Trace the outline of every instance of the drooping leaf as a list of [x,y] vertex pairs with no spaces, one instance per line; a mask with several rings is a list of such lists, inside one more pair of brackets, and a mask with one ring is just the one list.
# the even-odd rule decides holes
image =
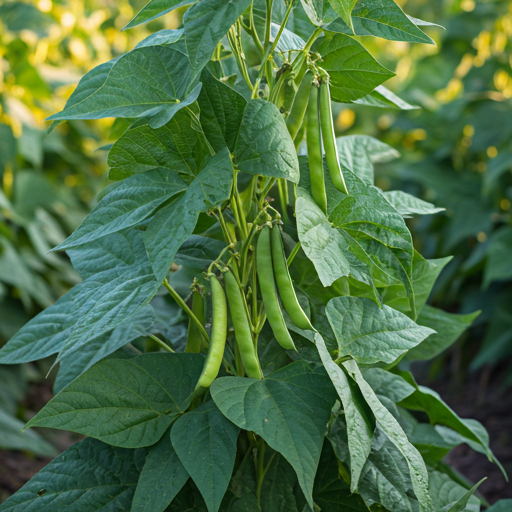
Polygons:
[[382,108],[397,108],[403,110],[414,110],[420,108],[418,106],[410,104],[392,92],[382,85],[378,85],[372,92],[365,96],[353,102],[357,104]]
[[391,71],[380,65],[360,43],[348,36],[341,34],[335,34],[318,40],[318,44],[314,45],[313,49],[322,55],[322,67],[329,73],[331,86],[330,90],[332,99],[339,102],[348,102],[356,100],[365,96],[394,75]]
[[41,457],[53,457],[58,454],[57,450],[40,436],[37,432],[31,431],[22,432],[24,427],[24,423],[7,412],[0,408],[0,429],[1,433],[0,440],[0,449],[5,450],[19,450],[27,451]]
[[73,431],[101,440],[115,446],[130,448],[149,446],[159,441],[174,419],[185,411],[190,401],[189,396],[194,389],[202,369],[204,358],[199,354],[146,353],[131,359],[109,359],[101,361],[87,371],[57,395],[28,423],[27,427],[39,426]]
[[364,406],[361,402],[362,397],[354,391],[355,384],[351,384],[343,369],[333,361],[328,351],[321,334],[315,333],[315,342],[323,364],[337,392],[343,406],[347,428],[348,442],[348,447],[350,455],[350,468],[351,472],[350,491],[356,492],[363,467],[370,452],[372,441],[374,426],[374,419],[368,416]]
[[410,194],[398,190],[396,191],[391,191],[383,192],[384,196],[397,211],[405,218],[415,215],[431,215],[445,210],[445,208],[436,207],[432,204],[422,200]]
[[150,0],[137,14],[124,28],[123,30],[125,30],[153,20],[170,12],[180,7],[189,5],[195,2],[197,0]]
[[428,493],[428,476],[424,461],[418,451],[409,441],[406,435],[395,418],[391,414],[381,403],[370,386],[364,379],[357,365],[352,359],[343,363],[343,365],[349,374],[357,383],[364,397],[372,411],[379,426],[405,459],[407,463],[414,492],[419,502],[420,512],[433,512],[433,508],[432,501]]
[[261,175],[279,178],[284,178],[297,184],[300,178],[299,167],[296,151],[282,115],[274,104],[260,99],[255,99],[248,102],[244,111],[242,123],[235,146],[235,162],[240,170],[255,175]]
[[182,244],[192,233],[196,225],[199,213],[208,211],[220,204],[230,196],[233,174],[233,168],[228,149],[224,148],[208,160],[205,166],[190,185],[185,193],[176,201],[161,209],[150,222],[143,236],[145,245],[157,280],[161,283],[166,276],[177,252]]
[[353,29],[356,35],[361,36],[365,36],[370,35],[393,41],[401,41],[434,44],[434,41],[417,27],[415,23],[411,20],[393,0],[359,0],[355,5],[352,12],[352,24],[347,22],[340,12],[341,19],[336,20],[327,27],[328,30],[348,34],[352,34],[351,28],[353,23]]
[[182,109],[168,123],[157,129],[152,129],[147,120],[141,120],[128,129],[114,144],[109,153],[108,162],[110,166],[109,177],[114,180],[120,180],[139,173],[156,169],[163,171],[167,174],[182,173],[194,176],[199,172],[209,154],[209,149],[194,114],[188,109]]
[[163,435],[161,440],[150,449],[140,475],[135,492],[131,508],[131,512],[164,512],[169,504],[179,492],[188,480],[189,476],[182,464],[171,443],[169,432]]
[[334,298],[327,304],[326,313],[338,343],[340,356],[350,355],[360,364],[374,364],[379,362],[392,363],[408,350],[418,344],[435,331],[417,324],[403,314],[385,305],[381,309],[372,301],[364,298],[347,296]]
[[61,250],[67,249],[93,241],[108,235],[136,225],[148,217],[163,203],[177,194],[186,189],[185,183],[175,174],[159,168],[130,178],[103,198],[72,235],[53,250]]
[[239,428],[223,415],[214,402],[210,400],[179,418],[171,429],[171,438],[173,446],[181,462],[199,489],[207,505],[209,512],[217,512],[229,484],[231,478],[237,450],[237,440],[239,432]]
[[58,352],[69,335],[78,317],[75,313],[74,301],[80,291],[81,286],[76,286],[48,308],[31,320],[18,331],[0,351],[0,364],[12,364],[28,362],[38,360]]
[[186,55],[171,47],[161,46],[149,46],[136,49],[118,58],[101,65],[89,72],[81,79],[62,112],[50,116],[47,120],[58,121],[73,119],[97,119],[107,117],[156,117],[152,125],[157,128],[166,124],[178,110],[194,102],[199,94],[198,76],[190,67],[190,63]]
[[417,346],[410,350],[405,357],[410,360],[424,360],[431,359],[439,354],[453,344],[472,323],[479,315],[479,311],[470,314],[462,315],[458,315],[441,310],[428,305],[424,305],[420,312],[417,320],[418,324],[434,329],[436,333],[432,334]]
[[268,376],[263,380],[228,377],[216,379],[211,388],[212,397],[223,414],[240,428],[253,431],[259,435],[275,450],[282,454],[296,471],[300,485],[308,502],[312,505],[312,490],[328,419],[335,400],[335,394],[331,383],[323,368],[309,366],[302,361],[298,361]]
[[210,59],[217,45],[226,34],[229,29],[249,6],[252,0],[201,0],[188,9],[183,18],[186,38],[186,42],[191,64],[194,69],[202,69]]
[[216,152],[227,146],[230,151],[234,151],[237,137],[241,127],[244,110],[247,104],[246,99],[228,85],[214,78],[209,71],[205,69],[201,75],[202,89],[198,99],[198,103],[201,111],[200,115],[201,125],[208,140]]
[[143,451],[116,448],[90,438],[77,443],[57,457],[38,473],[16,493],[0,506],[0,512],[77,512],[98,512],[120,510],[129,510],[133,495],[138,481],[143,458]]
[[86,342],[79,350],[67,357],[62,358],[60,362],[58,374],[54,386],[54,393],[58,393],[66,386],[73,381],[97,362],[105,358],[123,346],[142,336],[149,334],[152,326],[155,321],[155,315],[152,306],[148,305],[141,308],[132,316],[118,326],[112,331]]

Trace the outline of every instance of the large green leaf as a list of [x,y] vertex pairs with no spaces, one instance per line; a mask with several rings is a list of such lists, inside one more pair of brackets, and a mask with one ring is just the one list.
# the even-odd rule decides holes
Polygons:
[[344,370],[333,361],[328,351],[321,334],[315,333],[315,342],[323,364],[337,392],[343,406],[347,428],[348,442],[348,447],[350,455],[350,465],[351,475],[350,488],[351,492],[356,492],[363,467],[370,452],[372,441],[374,426],[374,419],[368,416],[365,406],[363,398],[359,394],[355,392],[356,385],[351,383],[346,375]]
[[174,48],[163,46],[150,46],[135,49],[119,58],[101,65],[88,73],[81,79],[62,112],[50,116],[48,120],[59,121],[73,119],[97,119],[107,117],[154,117],[150,122],[154,128],[165,125],[177,111],[195,101],[200,91],[197,74],[192,71],[188,57]]
[[410,350],[405,357],[410,360],[426,360],[431,359],[439,354],[453,344],[472,323],[479,316],[480,311],[464,315],[458,315],[435,308],[426,304],[421,310],[417,319],[418,324],[434,329],[436,333],[431,335],[417,346]]
[[19,330],[0,351],[0,364],[13,364],[34,361],[59,352],[64,342],[69,336],[78,317],[75,313],[76,309],[74,301],[81,289],[81,285],[77,285],[54,304],[32,319]]
[[120,180],[136,174],[154,169],[165,170],[167,174],[182,173],[195,176],[202,167],[206,158],[210,154],[209,149],[195,115],[191,109],[186,108],[180,111],[167,123],[157,129],[152,129],[146,120],[141,120],[128,129],[114,144],[109,153],[108,162],[110,166],[109,177],[114,180]]
[[390,364],[410,349],[417,345],[435,331],[429,328],[418,325],[405,315],[385,305],[381,308],[372,301],[365,298],[345,296],[332,299],[326,307],[326,313],[338,343],[340,356],[350,355],[360,364],[375,364],[381,362]]
[[76,351],[88,341],[114,329],[152,299],[161,283],[156,281],[139,231],[133,229],[116,233],[75,249],[72,251],[73,261],[81,275],[87,277],[75,299],[78,306],[76,313],[78,318],[72,332],[68,336],[59,355],[59,359]]
[[150,449],[140,475],[131,507],[131,512],[164,512],[169,504],[171,502],[188,480],[189,476],[182,464],[172,445],[169,433],[166,433],[159,442]]
[[76,444],[54,459],[17,492],[0,506],[0,512],[86,512],[129,511],[143,461],[144,451],[123,449],[110,446],[94,439],[86,439]]
[[[338,10],[342,19],[337,19],[326,28],[331,31],[352,34],[351,28],[353,23],[353,29],[356,35],[361,36],[365,36],[370,35],[393,41],[401,41],[434,44],[434,41],[417,27],[412,21],[393,0],[359,0],[352,11],[352,24],[347,21]],[[329,0],[333,3],[341,0]],[[350,2],[350,0],[345,0],[345,2]]]
[[284,178],[297,184],[300,178],[299,167],[296,150],[283,118],[277,107],[273,104],[267,101],[259,99],[249,101],[245,108],[242,123],[235,146],[235,162],[239,169],[250,174],[269,176],[277,178]]
[[296,210],[298,235],[305,253],[314,264],[321,282],[324,286],[328,286],[341,277],[351,275],[355,279],[369,286],[373,286],[373,282],[368,268],[359,261],[344,238],[339,231],[333,228],[321,210],[307,192],[298,187],[297,192]]
[[384,196],[403,217],[406,218],[416,215],[431,215],[445,210],[445,208],[436,207],[432,204],[422,200],[410,194],[398,190],[396,191],[391,191],[383,192]]
[[214,380],[211,389],[212,397],[223,414],[239,427],[257,433],[275,450],[282,454],[296,471],[300,485],[308,502],[312,505],[312,497],[313,485],[330,412],[335,400],[335,393],[331,383],[323,368],[310,366],[299,360],[261,380],[236,377],[227,377]]
[[350,136],[338,137],[336,140],[339,157],[341,164],[350,170],[366,183],[374,184],[374,169],[373,164],[387,162],[401,156],[395,149],[388,145],[373,137],[362,135],[348,135]]
[[192,233],[196,225],[199,213],[211,210],[229,197],[231,190],[233,175],[233,168],[228,149],[225,148],[212,157],[190,185],[184,195],[159,211],[150,222],[144,236],[144,241],[156,278],[160,283],[165,278],[179,248]]
[[214,402],[210,400],[179,418],[171,429],[171,438],[173,446],[182,464],[199,489],[208,507],[209,512],[217,512],[230,481],[236,457],[239,428],[223,415]]
[[140,24],[148,22],[166,14],[180,7],[189,5],[195,2],[197,0],[150,0],[137,14],[124,28],[124,30],[140,25]]
[[190,403],[189,396],[194,389],[202,369],[204,358],[197,354],[146,353],[131,359],[109,359],[101,361],[91,368],[57,395],[28,423],[27,427],[39,426],[74,431],[103,441],[115,446],[130,448],[149,446],[158,441],[176,417],[184,412]]
[[252,0],[201,0],[188,9],[183,18],[188,52],[193,69],[202,69],[210,59],[217,45],[226,34],[229,29],[249,6]]
[[54,457],[58,453],[56,449],[46,441],[36,432],[32,431],[22,432],[25,424],[7,412],[0,408],[0,429],[1,433],[0,440],[0,449],[5,450],[14,450],[27,451],[41,457]]
[[246,99],[228,85],[214,78],[209,71],[205,69],[201,76],[201,81],[203,85],[198,99],[198,103],[201,111],[200,118],[202,127],[205,134],[215,151],[218,151],[224,147],[227,146],[230,151],[234,151],[236,141],[242,122],[243,114],[247,104]]
[[170,173],[162,168],[131,177],[103,198],[72,235],[53,250],[61,250],[81,245],[122,230],[136,225],[147,218],[162,204],[173,196],[186,189],[185,183],[174,173]]
[[76,352],[60,360],[59,371],[54,386],[54,393],[57,393],[96,363],[137,338],[149,334],[152,326],[155,321],[155,315],[152,306],[148,305],[139,309],[131,316],[112,331],[88,341]]
[[425,464],[420,454],[417,450],[409,441],[407,436],[391,413],[384,407],[370,386],[364,379],[355,361],[350,360],[343,363],[343,365],[349,374],[357,383],[364,397],[372,411],[379,426],[405,459],[407,463],[414,492],[419,502],[421,512],[433,512],[433,507],[431,499],[428,493],[428,476]]
[[391,71],[380,65],[360,43],[348,36],[341,34],[335,34],[319,39],[318,43],[314,45],[314,50],[321,54],[323,59],[320,65],[329,73],[331,86],[330,90],[332,99],[339,102],[350,102],[365,96],[394,75]]
[[413,376],[408,372],[399,372],[404,378],[417,389],[413,394],[401,401],[399,405],[412,410],[418,410],[426,412],[432,425],[443,425],[451,428],[466,438],[480,446],[491,462],[495,462],[506,476],[505,471],[490,449],[489,442],[489,436],[483,425],[476,420],[460,418],[441,398],[438,393],[424,386],[418,386],[415,381]]

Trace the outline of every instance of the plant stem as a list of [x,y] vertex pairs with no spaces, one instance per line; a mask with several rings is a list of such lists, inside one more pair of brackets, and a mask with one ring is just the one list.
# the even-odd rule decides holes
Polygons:
[[231,239],[231,237],[227,228],[222,212],[220,208],[217,208],[219,214],[218,217],[219,222],[225,239],[228,244],[232,244],[234,243]]
[[238,38],[235,32],[235,30],[233,26],[227,34],[228,41],[230,45],[233,54],[237,63],[239,69],[243,77],[251,91],[252,91],[254,87],[250,79],[245,61],[245,59],[241,45],[239,46]]
[[199,330],[209,344],[210,340],[209,337],[204,327],[194,314],[186,304],[179,294],[175,291],[169,283],[166,278],[163,283],[163,284],[176,302],[183,310],[196,325]]
[[147,336],[154,341],[166,351],[168,352],[175,353],[175,351],[164,342],[157,337],[151,334],[148,334]]
[[301,243],[299,240],[292,251],[289,256],[287,260],[287,266],[289,267],[293,261],[293,260],[301,247]]
[[271,178],[265,187],[261,194],[259,201],[259,205],[258,205],[261,210],[262,207],[266,197],[270,190],[276,182],[276,178]]
[[287,225],[290,221],[287,210],[287,206],[289,201],[287,184],[285,178],[280,178],[278,181],[278,186],[281,205],[282,212],[281,213],[283,220]]

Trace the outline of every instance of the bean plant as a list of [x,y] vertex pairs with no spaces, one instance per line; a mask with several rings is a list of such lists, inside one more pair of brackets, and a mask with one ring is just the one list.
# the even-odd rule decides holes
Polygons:
[[383,192],[373,185],[373,163],[397,156],[391,147],[363,135],[335,139],[330,101],[380,107],[409,107],[381,84],[394,74],[374,60],[355,35],[429,44],[434,43],[419,27],[427,23],[407,16],[393,0],[201,0],[197,1],[151,0],[126,27],[135,27],[186,5],[182,28],[153,33],[129,52],[94,69],[83,77],[62,112],[50,117],[53,129],[62,120],[114,117],[129,119],[129,127],[109,149],[110,185],[90,215],[56,250],[65,250],[83,281],[21,329],[0,352],[0,364],[24,363],[57,354],[56,396],[26,425],[74,431],[87,437],[56,458],[1,506],[0,511],[32,512],[163,511],[213,512],[478,511],[485,500],[474,495],[476,488],[443,460],[452,448],[465,442],[495,462],[484,427],[474,420],[462,419],[432,390],[417,384],[404,359],[408,351],[454,342],[468,324],[455,316],[425,315],[419,320],[434,282],[449,258],[426,260],[415,250],[405,219],[414,215],[433,215],[441,209],[400,191]]

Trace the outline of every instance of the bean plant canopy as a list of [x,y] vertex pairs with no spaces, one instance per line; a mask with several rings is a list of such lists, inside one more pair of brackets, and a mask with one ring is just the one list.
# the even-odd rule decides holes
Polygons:
[[405,218],[438,213],[440,208],[401,191],[382,191],[373,184],[373,164],[398,157],[396,150],[364,134],[336,138],[330,102],[355,103],[373,108],[415,109],[381,85],[395,74],[378,63],[361,43],[368,36],[411,43],[434,44],[421,28],[431,24],[408,16],[391,0],[151,0],[125,28],[129,29],[186,6],[181,29],[154,32],[131,51],[91,70],[83,77],[62,111],[50,117],[51,129],[64,120],[122,118],[126,129],[108,151],[110,186],[79,228],[55,249],[66,251],[83,281],[24,326],[0,351],[0,364],[19,364],[58,354],[54,397],[26,426],[68,430],[87,436],[56,458],[0,507],[1,512],[207,512],[335,512],[339,511],[440,512],[479,511],[485,500],[443,458],[454,447],[465,442],[495,462],[486,430],[478,421],[460,418],[434,391],[417,384],[409,370],[410,353],[433,354],[455,342],[474,317],[453,315],[426,305],[432,285],[450,258],[426,260],[415,249]]

